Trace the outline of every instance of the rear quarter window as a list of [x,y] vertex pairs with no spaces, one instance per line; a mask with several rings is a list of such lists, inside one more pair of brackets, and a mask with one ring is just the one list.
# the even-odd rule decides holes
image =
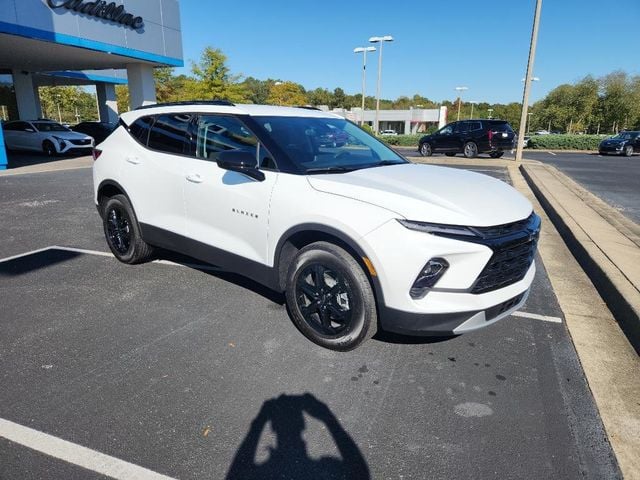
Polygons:
[[150,128],[153,122],[153,117],[148,116],[146,117],[142,117],[138,119],[129,127],[129,131],[131,135],[144,145],[147,145],[149,134]]

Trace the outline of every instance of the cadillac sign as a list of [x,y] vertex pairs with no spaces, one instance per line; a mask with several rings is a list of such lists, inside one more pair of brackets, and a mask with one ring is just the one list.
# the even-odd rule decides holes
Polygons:
[[123,5],[118,5],[114,2],[109,2],[101,0],[95,1],[71,0],[47,0],[48,6],[52,9],[57,9],[62,8],[109,21],[118,24],[129,27],[136,30],[141,29],[144,25],[144,21],[142,17],[131,14],[126,11]]

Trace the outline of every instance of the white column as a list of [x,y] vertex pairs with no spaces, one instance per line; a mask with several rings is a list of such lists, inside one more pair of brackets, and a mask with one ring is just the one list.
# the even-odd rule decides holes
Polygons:
[[440,108],[439,117],[438,128],[440,128],[444,127],[447,123],[447,107],[445,106],[441,106]]
[[30,120],[37,119],[40,115],[39,107],[32,74],[29,72],[25,72],[16,69],[12,71],[13,75],[13,81],[20,120]]
[[404,123],[404,134],[411,134],[411,122],[410,120],[406,120]]
[[99,115],[100,121],[105,122],[114,123],[118,121],[118,110],[115,86],[113,84],[103,83],[96,83],[96,89]]
[[42,116],[42,110],[38,86],[34,85],[33,91],[34,99],[36,110],[36,118],[41,118]]
[[130,108],[133,109],[142,106],[156,103],[156,98],[155,83],[153,75],[153,67],[145,64],[131,64],[127,65],[128,84],[130,99]]

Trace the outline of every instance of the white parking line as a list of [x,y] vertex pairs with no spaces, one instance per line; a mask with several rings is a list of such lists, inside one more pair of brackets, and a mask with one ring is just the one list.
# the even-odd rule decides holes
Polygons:
[[546,152],[552,155],[555,156],[557,155],[553,152],[550,151]]
[[552,323],[562,323],[562,319],[558,317],[548,316],[531,313],[525,312],[517,311],[511,314],[513,316],[538,320],[544,321]]
[[127,480],[131,479],[148,480],[175,480],[170,477],[154,472],[145,468],[50,435],[15,423],[4,419],[0,419],[0,436],[8,440],[74,465],[117,479]]
[[[53,245],[45,248],[30,251],[20,254],[0,259],[0,263],[6,262],[51,250],[55,250],[72,252],[97,256],[115,258],[111,252],[100,251],[71,247]],[[151,263],[192,268],[207,271],[220,271],[220,268],[208,264],[188,263],[178,263],[167,260],[153,260]]]

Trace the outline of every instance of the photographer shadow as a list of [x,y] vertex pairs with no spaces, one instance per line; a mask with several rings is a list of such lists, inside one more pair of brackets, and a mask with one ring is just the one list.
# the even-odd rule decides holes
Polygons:
[[[328,407],[311,394],[293,396],[283,395],[264,402],[258,415],[252,422],[250,429],[237,451],[226,477],[229,480],[268,479],[272,478],[285,479],[332,479],[336,478],[355,479],[369,479],[370,475],[368,466],[361,452],[349,434],[343,429],[338,420]],[[302,435],[306,427],[303,412],[321,422],[331,436],[341,457],[325,456],[318,459],[310,458]],[[268,423],[275,435],[276,447],[269,447],[269,458],[263,463],[256,463],[257,450],[262,433]]]

